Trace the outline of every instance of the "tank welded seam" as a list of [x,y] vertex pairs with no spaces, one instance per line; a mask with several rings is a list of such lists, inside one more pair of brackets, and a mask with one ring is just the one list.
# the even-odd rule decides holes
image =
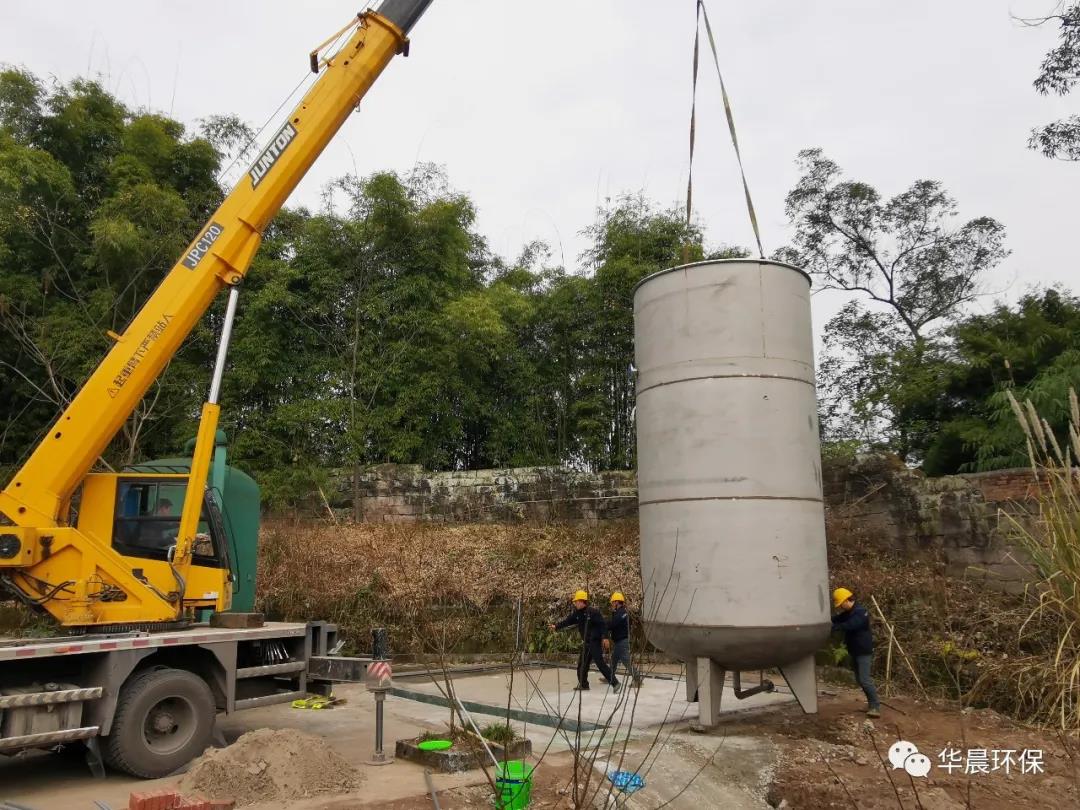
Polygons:
[[749,264],[768,265],[793,271],[803,277],[812,288],[812,278],[805,270],[790,264],[768,259],[746,257],[737,259],[722,259],[706,260],[679,265],[653,273],[640,280],[635,286],[633,292],[635,296],[638,289],[656,278],[681,270],[685,271],[691,268],[702,267],[711,265],[734,264],[744,263]]
[[787,496],[772,496],[760,495],[758,496],[712,496],[677,498],[658,499],[646,501],[639,501],[639,507],[657,504],[683,502],[719,500],[725,501],[748,500],[793,501],[817,503],[823,503],[823,498],[818,498]]
[[[762,269],[759,265],[758,279],[759,287],[759,313],[762,325],[766,324],[764,282]],[[768,357],[766,334],[766,329],[762,327],[761,334],[762,356]]]
[[816,384],[811,381],[795,377],[780,375],[754,374],[721,374],[717,375],[708,375],[682,378],[670,381],[657,383],[637,390],[636,397],[655,388],[687,382],[714,379],[754,379],[781,380],[801,383],[812,387]]

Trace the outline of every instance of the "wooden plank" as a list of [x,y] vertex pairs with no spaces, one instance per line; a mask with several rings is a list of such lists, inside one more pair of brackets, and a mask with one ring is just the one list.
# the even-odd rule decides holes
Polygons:
[[265,616],[261,613],[214,613],[210,619],[210,626],[214,628],[235,629],[250,629],[262,627],[265,623]]

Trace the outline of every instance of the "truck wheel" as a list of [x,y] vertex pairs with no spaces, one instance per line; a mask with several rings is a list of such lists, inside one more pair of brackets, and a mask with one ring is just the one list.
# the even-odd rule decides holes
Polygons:
[[121,688],[110,734],[103,741],[103,753],[107,762],[113,767],[140,778],[158,778],[172,773],[203,752],[210,744],[216,709],[210,689],[201,678],[185,670],[158,668],[136,674]]

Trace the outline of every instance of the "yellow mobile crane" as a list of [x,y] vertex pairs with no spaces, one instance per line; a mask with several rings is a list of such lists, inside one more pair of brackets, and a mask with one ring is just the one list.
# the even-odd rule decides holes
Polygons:
[[[431,0],[386,0],[378,12],[365,12],[321,47],[353,28],[347,43],[331,57],[320,60],[320,48],[311,53],[311,68],[322,75],[270,141],[122,334],[110,333],[114,346],[0,495],[0,578],[28,601],[43,607],[62,625],[77,627],[140,626],[189,620],[198,608],[230,608],[230,570],[220,552],[205,545],[196,555],[196,535],[213,535],[212,515],[204,515],[204,493],[218,421],[218,396],[238,291],[268,223],[394,55],[407,50],[407,32]],[[203,409],[172,558],[158,560],[143,554],[156,540],[139,535],[137,523],[117,519],[118,492],[133,500],[143,494],[124,487],[125,475],[89,471],[223,287],[230,291],[209,397]],[[79,494],[77,511],[71,508],[74,493]]]
[[[0,583],[26,603],[45,610],[60,624],[84,634],[79,640],[0,641],[0,754],[75,740],[106,737],[105,760],[140,776],[169,773],[206,747],[216,712],[290,699],[305,692],[312,656],[327,652],[335,631],[325,626],[281,625],[222,632],[204,626],[182,633],[202,611],[227,611],[231,604],[234,572],[216,504],[206,487],[218,427],[218,398],[239,288],[271,219],[395,54],[408,53],[408,33],[432,0],[383,0],[377,9],[364,11],[310,54],[310,67],[319,77],[121,335],[109,332],[116,343],[0,495]],[[188,473],[92,473],[96,461],[222,289],[229,294],[215,366]],[[175,536],[165,533],[154,517],[164,488],[185,493]],[[337,50],[324,50],[344,37]]]

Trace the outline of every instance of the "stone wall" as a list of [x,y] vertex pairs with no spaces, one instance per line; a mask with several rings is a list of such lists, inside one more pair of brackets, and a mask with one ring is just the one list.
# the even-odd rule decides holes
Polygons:
[[620,471],[591,474],[558,468],[535,467],[445,472],[424,471],[420,466],[387,464],[363,469],[357,477],[346,475],[339,477],[337,507],[359,520],[381,522],[425,520],[465,522],[544,521],[560,520],[593,522],[635,517],[637,512],[636,480],[633,472]]
[[[1020,591],[1027,579],[1026,558],[1008,542],[1010,521],[1003,514],[1025,521],[1033,505],[1033,478],[1028,470],[1008,470],[986,473],[929,478],[907,468],[893,456],[869,456],[852,462],[825,464],[823,482],[829,531],[855,537],[859,541],[902,552],[936,551],[951,575],[977,578],[994,587]],[[431,520],[461,522],[549,521],[557,520],[593,522],[637,517],[636,483],[633,472],[584,473],[565,469],[537,467],[434,473],[412,465],[380,465],[362,470],[358,476],[339,475],[333,505],[344,517],[370,522]]]
[[1027,524],[1036,508],[1035,484],[1031,471],[1021,469],[929,478],[904,466],[896,457],[877,456],[860,459],[850,464],[826,465],[823,476],[829,530],[834,536],[842,533],[860,542],[902,552],[930,551],[938,554],[948,575],[978,579],[989,586],[1015,592],[1022,590],[1030,578],[1027,555],[1009,541],[1017,523]]

